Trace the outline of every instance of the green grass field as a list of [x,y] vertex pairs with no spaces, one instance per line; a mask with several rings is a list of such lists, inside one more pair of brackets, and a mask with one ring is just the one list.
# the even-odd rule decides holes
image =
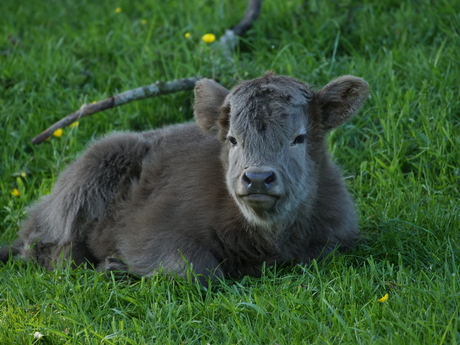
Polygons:
[[[303,80],[318,88],[340,75],[353,74],[369,81],[371,96],[358,116],[331,133],[330,148],[342,167],[359,209],[362,229],[367,238],[352,252],[293,269],[267,269],[262,277],[222,281],[205,288],[186,281],[158,277],[137,281],[125,281],[84,269],[49,272],[19,261],[0,266],[0,344],[425,344],[460,344],[460,1],[399,0],[275,1],[265,0],[259,20],[240,43],[231,62],[225,59],[214,45],[203,42],[200,37],[207,32],[219,35],[239,20],[246,8],[245,0],[143,1],[3,0],[0,5],[0,246],[12,242],[29,205],[50,191],[58,175],[92,140],[113,130],[144,130],[192,119],[192,92],[184,92],[136,102],[82,119],[77,127],[64,129],[63,134],[35,147],[29,140],[62,117],[88,103],[150,83],[198,75],[215,78],[227,88],[241,80],[258,77],[268,69]],[[387,301],[377,301],[388,293]]]

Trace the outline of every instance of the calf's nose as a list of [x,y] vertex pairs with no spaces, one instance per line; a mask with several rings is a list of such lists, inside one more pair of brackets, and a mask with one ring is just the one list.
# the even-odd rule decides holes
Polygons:
[[242,176],[242,181],[248,192],[248,194],[263,194],[267,193],[276,181],[276,176],[275,172],[271,171],[251,171],[247,170]]

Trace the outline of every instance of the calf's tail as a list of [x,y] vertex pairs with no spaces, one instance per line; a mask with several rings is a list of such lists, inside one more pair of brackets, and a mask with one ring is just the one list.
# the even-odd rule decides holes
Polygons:
[[11,258],[12,258],[20,254],[20,253],[19,249],[13,246],[8,246],[0,248],[0,262],[5,263]]

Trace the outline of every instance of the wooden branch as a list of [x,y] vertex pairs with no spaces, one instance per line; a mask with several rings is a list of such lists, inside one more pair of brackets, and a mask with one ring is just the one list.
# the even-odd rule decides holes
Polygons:
[[[192,77],[166,82],[159,82],[124,92],[95,103],[83,104],[79,110],[68,115],[60,120],[32,139],[32,144],[39,144],[51,136],[57,129],[65,127],[83,117],[121,105],[134,101],[185,90],[192,90],[196,82],[202,77]],[[226,30],[225,34],[220,38],[220,43],[226,53],[227,57],[231,60],[230,53],[238,43],[238,36],[242,36],[252,25],[259,15],[261,8],[262,0],[249,0],[245,15],[241,21],[229,30]]]
[[251,28],[253,24],[257,19],[260,13],[262,2],[262,0],[250,0],[244,17],[240,22],[230,29],[226,30],[225,35],[221,36],[220,41],[221,45],[229,51],[233,50],[236,46],[238,42],[238,36],[242,36],[245,32]]
[[192,77],[166,82],[158,82],[121,93],[110,97],[95,103],[83,104],[79,110],[66,116],[32,139],[32,144],[38,144],[44,141],[52,135],[57,129],[65,127],[83,117],[91,115],[98,112],[138,100],[167,94],[185,90],[192,90],[197,82],[202,77]]

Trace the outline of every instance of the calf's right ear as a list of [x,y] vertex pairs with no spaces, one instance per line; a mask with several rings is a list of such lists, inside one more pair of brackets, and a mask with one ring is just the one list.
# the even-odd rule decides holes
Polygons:
[[351,75],[347,75],[338,78],[328,84],[315,95],[315,99],[321,109],[322,117],[322,122],[326,129],[332,129],[351,118],[361,107],[368,97],[369,91],[369,85],[365,80]]
[[202,129],[208,133],[217,135],[220,131],[218,121],[221,114],[221,108],[227,95],[228,95],[229,91],[214,81],[209,79],[202,79],[196,83],[194,93],[195,97],[194,106],[194,116],[195,120]]

